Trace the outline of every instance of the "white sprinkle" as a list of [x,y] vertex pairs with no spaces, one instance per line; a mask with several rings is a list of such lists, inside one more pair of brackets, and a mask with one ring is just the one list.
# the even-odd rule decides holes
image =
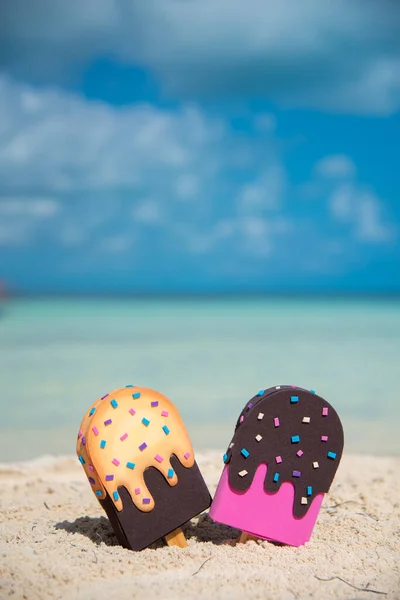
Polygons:
[[281,386],[276,386],[276,389],[281,389]]
[[247,470],[243,470],[238,473],[240,477],[243,477],[248,474]]
[[301,500],[301,504],[304,505],[308,504],[308,501],[306,497],[302,497]]
[[234,443],[231,443],[229,446],[230,450],[234,445]]
[[262,439],[262,437],[259,433],[255,438],[257,442],[260,442]]
[[314,463],[313,461],[313,468],[315,469],[319,468],[319,464],[316,460]]
[[262,420],[264,416],[264,414],[260,412],[258,415],[258,420]]
[[310,417],[305,417],[307,416],[303,417],[302,422],[305,423],[310,423]]

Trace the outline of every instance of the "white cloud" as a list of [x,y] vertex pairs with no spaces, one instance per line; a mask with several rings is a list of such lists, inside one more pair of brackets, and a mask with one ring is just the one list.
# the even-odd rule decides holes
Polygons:
[[60,204],[58,200],[52,198],[42,197],[0,196],[0,245],[7,246],[19,246],[29,244],[37,233],[47,223],[51,224],[55,217],[61,210]]
[[150,199],[141,200],[133,207],[132,212],[132,216],[134,220],[139,223],[143,223],[153,225],[161,223],[161,217],[159,204],[153,199],[149,198]]
[[354,163],[350,157],[346,155],[339,154],[337,155],[326,156],[316,163],[315,167],[315,171],[318,175],[329,178],[347,178],[356,174],[356,169]]
[[263,96],[286,105],[314,107],[326,110],[378,114],[391,114],[400,108],[400,42],[397,29],[400,18],[399,4],[388,0],[377,2],[369,0],[339,1],[324,4],[319,0],[282,0],[278,3],[274,0],[193,0],[189,2],[178,0],[88,0],[84,3],[75,0],[50,6],[47,0],[9,2],[6,18],[1,23],[3,65],[21,76],[54,77],[69,66],[71,74],[83,69],[97,56],[111,56],[125,64],[147,66],[159,75],[167,88],[174,93],[194,97],[210,93]]
[[238,198],[238,207],[240,212],[246,211],[275,210],[281,206],[285,191],[286,183],[286,174],[282,164],[277,161],[264,168],[257,178],[245,184],[241,189]]

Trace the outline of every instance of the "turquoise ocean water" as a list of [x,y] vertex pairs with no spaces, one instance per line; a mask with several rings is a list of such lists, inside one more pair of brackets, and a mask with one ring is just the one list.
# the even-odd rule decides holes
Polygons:
[[399,433],[400,401],[396,383],[400,362],[400,303],[395,301],[315,300],[220,300],[65,300],[9,301],[2,309],[0,317],[0,378],[1,384],[0,461],[27,459],[43,454],[74,454],[76,434],[82,416],[91,402],[107,392],[130,383],[154,388],[166,394],[179,408],[197,449],[213,448],[224,449],[229,441],[239,412],[246,401],[258,390],[269,386],[289,383],[316,390],[336,407],[344,422],[347,451],[374,454],[400,454]]

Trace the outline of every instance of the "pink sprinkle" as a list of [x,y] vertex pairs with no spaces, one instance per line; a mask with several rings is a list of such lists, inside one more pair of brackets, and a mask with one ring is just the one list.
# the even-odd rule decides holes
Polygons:
[[240,422],[241,424],[244,420],[244,418],[243,414],[240,418]]
[[112,461],[112,462],[115,466],[119,466],[120,462],[118,459],[114,458]]
[[138,495],[140,494],[140,488],[136,488],[135,490],[135,494]]
[[298,450],[296,454],[297,454],[297,456],[301,457],[303,455],[303,451],[302,450]]
[[83,433],[82,430],[79,430],[78,435],[78,439],[81,437]]
[[94,472],[94,467],[92,465],[88,465],[89,470],[92,472]]
[[190,457],[190,453],[188,452],[187,451],[184,455],[184,458],[187,459]]
[[159,455],[158,454],[154,457],[157,462],[161,463],[163,460],[163,458]]
[[166,417],[168,417],[169,414],[168,411],[163,410],[161,413],[161,416]]
[[130,408],[129,411],[130,414],[133,415],[137,412],[133,409],[135,408]]
[[128,436],[127,432],[126,434],[125,432],[120,438],[121,441],[124,441]]
[[96,436],[100,433],[99,432],[96,426],[92,427],[92,430],[95,436]]
[[327,416],[328,414],[328,407],[324,407],[322,410],[322,416]]
[[276,456],[275,459],[277,464],[283,463],[282,462],[282,457],[280,456]]
[[324,435],[321,436],[321,441],[326,442],[328,441],[328,436]]
[[275,427],[279,427],[280,425],[279,419],[280,418],[276,417],[274,419],[274,425]]

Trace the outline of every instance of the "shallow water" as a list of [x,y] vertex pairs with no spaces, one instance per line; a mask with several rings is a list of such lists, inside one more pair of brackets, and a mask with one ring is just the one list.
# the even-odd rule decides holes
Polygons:
[[315,390],[335,406],[344,422],[347,451],[374,454],[400,454],[400,444],[397,433],[400,414],[400,405],[394,385],[400,361],[400,305],[399,301],[280,300],[263,299],[259,300],[140,300],[64,300],[10,301],[3,309],[0,319],[0,379],[2,386],[0,445],[0,461],[32,458],[43,453],[74,453],[76,432],[83,414],[93,400],[111,390],[129,383],[151,387],[168,395],[179,408],[197,448],[224,448],[230,439],[237,416],[243,405],[258,389],[289,382]]

